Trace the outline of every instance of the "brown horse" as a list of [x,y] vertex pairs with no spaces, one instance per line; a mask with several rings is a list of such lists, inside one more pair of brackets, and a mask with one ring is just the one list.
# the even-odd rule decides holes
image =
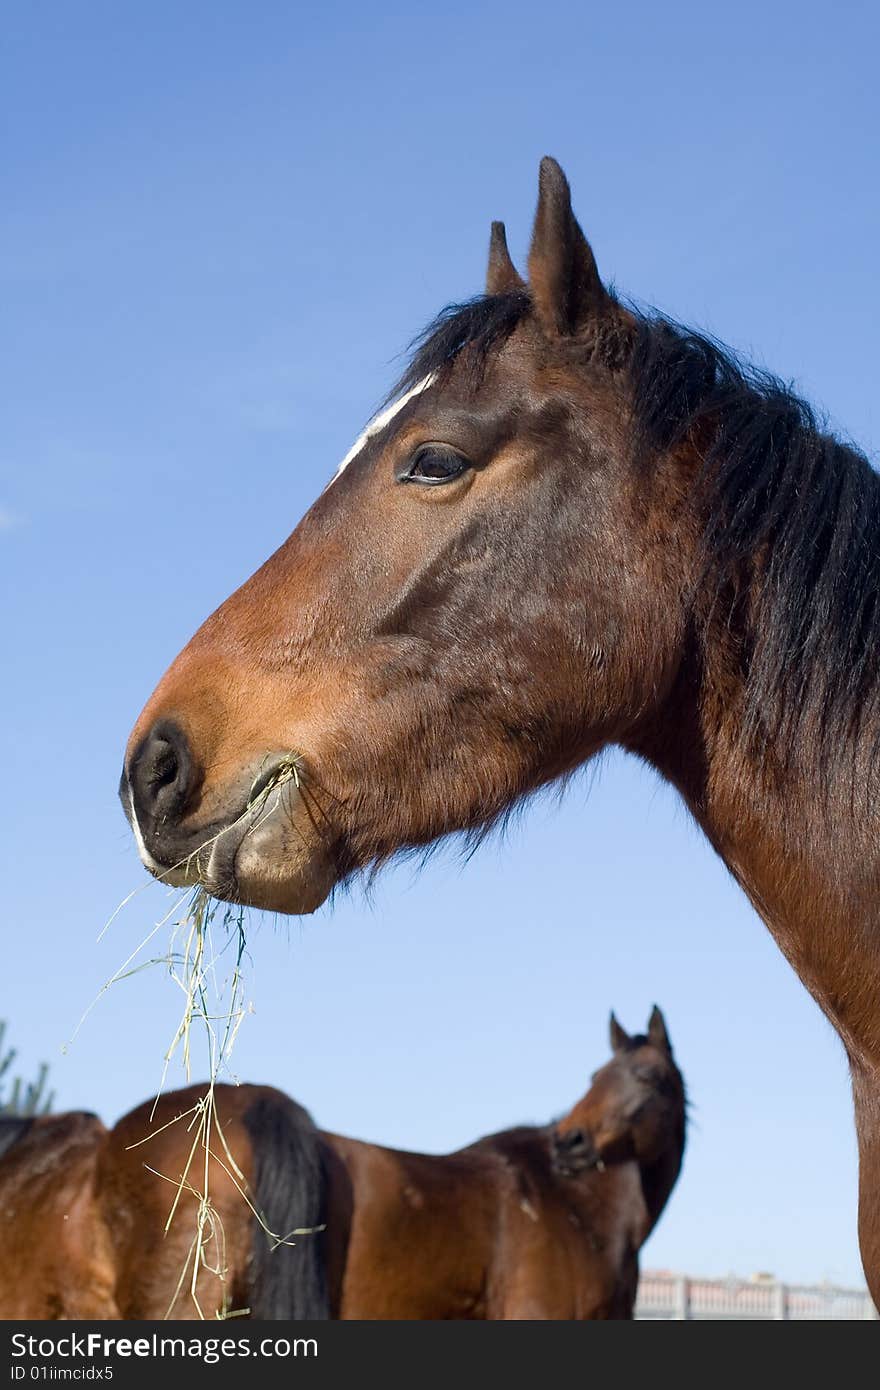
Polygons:
[[[612,1059],[597,1072],[585,1097],[555,1126],[508,1129],[445,1157],[402,1152],[316,1130],[303,1109],[271,1087],[218,1087],[217,1104],[225,1147],[216,1142],[208,1182],[215,1213],[195,1291],[205,1317],[245,1310],[257,1318],[432,1319],[630,1319],[638,1280],[638,1254],[666,1203],[680,1171],[686,1128],[684,1087],[659,1009],[653,1010],[646,1035],[629,1036],[611,1016]],[[186,1193],[167,1235],[164,1224],[193,1139],[182,1119],[203,1092],[197,1086],[137,1108],[108,1134],[93,1117],[71,1115],[33,1123],[0,1164],[0,1204],[6,1232],[0,1255],[0,1317],[193,1318],[199,1313],[190,1293],[197,1201]],[[324,1231],[279,1244],[266,1235],[324,1226]],[[83,1140],[72,1163],[71,1133]],[[242,1187],[263,1219],[256,1221]]]
[[880,844],[877,832],[880,722],[880,482],[862,455],[822,431],[807,405],[697,333],[624,305],[602,283],[557,163],[545,159],[525,284],[509,259],[502,224],[493,225],[486,295],[442,314],[422,340],[389,408],[373,422],[288,541],[209,618],[167,672],[133,728],[121,791],[146,866],[170,882],[199,881],[214,894],[287,912],[310,912],[348,875],[457,830],[476,838],[522,796],[573,771],[610,742],[636,753],[673,783],[845,1043],[851,1068],[860,1155],[859,1237],[869,1285],[880,1300]]
[[439,1157],[401,1152],[328,1134],[327,1141],[344,1165],[351,1184],[353,1213],[339,1315],[346,1318],[625,1319],[633,1316],[638,1279],[638,1253],[664,1208],[680,1171],[685,1139],[685,1095],[660,1012],[655,1008],[646,1034],[630,1038],[611,1016],[612,1059],[595,1074],[590,1090],[556,1126],[516,1128],[492,1135],[456,1153]]

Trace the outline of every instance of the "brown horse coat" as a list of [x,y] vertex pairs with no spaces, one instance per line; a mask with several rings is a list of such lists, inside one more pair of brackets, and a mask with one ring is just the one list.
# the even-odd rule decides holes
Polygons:
[[632,1317],[638,1279],[638,1252],[652,1226],[634,1161],[564,1179],[553,1171],[550,1132],[516,1128],[485,1139],[458,1152],[440,1157],[392,1150],[330,1134],[325,1138],[343,1162],[354,1192],[354,1211],[339,1317],[357,1319],[600,1319]]
[[[0,1160],[0,1315],[4,1319],[103,1319],[119,1317],[115,1296],[115,1272],[107,1226],[96,1216],[95,1183],[97,1164],[108,1132],[95,1115],[73,1112],[24,1122],[14,1142]],[[0,1121],[0,1134],[17,1121]]]

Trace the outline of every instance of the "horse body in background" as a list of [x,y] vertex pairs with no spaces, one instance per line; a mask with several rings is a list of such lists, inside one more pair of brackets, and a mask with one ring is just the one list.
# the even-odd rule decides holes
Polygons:
[[353,1221],[339,1316],[354,1319],[601,1319],[632,1317],[638,1278],[638,1253],[650,1224],[635,1164],[625,1164],[563,1180],[554,1166],[550,1135],[525,1128],[501,1132],[455,1153],[439,1156],[393,1150],[329,1134],[326,1139],[343,1163],[352,1185]]
[[28,1119],[0,1118],[0,1316],[4,1319],[102,1319],[118,1317],[110,1242],[105,1225],[95,1217],[96,1168],[108,1131],[94,1114],[71,1112]]
[[120,790],[145,866],[168,883],[198,882],[216,896],[292,913],[312,911],[345,877],[456,831],[478,837],[523,796],[572,772],[608,744],[617,744],[650,762],[678,791],[843,1039],[851,1068],[860,1158],[859,1235],[869,1286],[880,1302],[880,759],[880,483],[864,456],[827,434],[792,392],[689,330],[626,306],[603,285],[558,164],[543,160],[526,285],[509,259],[502,224],[493,225],[486,295],[443,313],[422,339],[390,409],[376,419],[284,545],[209,618],[168,670],[134,726]]
[[[220,1086],[215,1093],[219,1123],[210,1161],[211,1220],[192,1299],[192,1255],[200,1213],[195,1193],[202,1156],[166,1234],[167,1217],[193,1141],[184,1118],[203,1093],[197,1086],[136,1108],[107,1133],[93,1117],[65,1116],[37,1122],[0,1163],[0,1206],[6,1232],[0,1259],[0,1317],[190,1318],[247,1311],[255,1318],[432,1319],[631,1318],[636,1294],[639,1250],[659,1218],[680,1171],[685,1139],[685,1092],[660,1012],[655,1009],[646,1034],[630,1037],[612,1021],[613,1058],[597,1072],[585,1097],[555,1126],[509,1129],[445,1157],[407,1153],[317,1130],[301,1107],[272,1088]],[[78,1159],[71,1164],[71,1135],[79,1135]]]

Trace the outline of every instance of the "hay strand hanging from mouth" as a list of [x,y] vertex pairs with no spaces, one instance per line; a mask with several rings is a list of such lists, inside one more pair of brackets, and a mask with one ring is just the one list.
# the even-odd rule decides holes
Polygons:
[[[205,1317],[197,1286],[202,1270],[224,1283],[227,1274],[226,1243],[222,1220],[212,1200],[210,1188],[211,1163],[219,1165],[274,1245],[292,1243],[291,1238],[314,1233],[303,1229],[279,1234],[271,1230],[250,1197],[246,1180],[226,1141],[216,1104],[216,1085],[221,1076],[238,1085],[229,1063],[241,1024],[253,1007],[247,1000],[243,969],[247,952],[248,911],[243,905],[221,902],[200,883],[176,897],[170,909],[161,917],[99,991],[76,1027],[74,1039],[92,1008],[112,985],[152,965],[163,965],[183,996],[183,1005],[175,1033],[163,1059],[162,1075],[151,1115],[165,1089],[170,1066],[178,1060],[189,1083],[192,1077],[200,1042],[205,1045],[208,1077],[203,1095],[190,1110],[150,1132],[130,1148],[140,1147],[172,1124],[185,1123],[190,1140],[181,1172],[175,1175],[160,1172],[145,1161],[144,1168],[174,1188],[164,1231],[169,1232],[185,1195],[195,1201],[195,1231],[165,1316],[170,1317],[185,1288],[200,1318]],[[201,856],[222,836],[246,820],[245,838],[265,823],[284,802],[280,792],[287,782],[301,787],[301,763],[297,754],[291,753],[253,780],[244,811],[166,873],[184,869],[200,877],[205,867]],[[156,933],[171,920],[172,926],[167,952],[147,960],[138,960]],[[100,933],[99,941],[120,912],[137,894],[138,888],[124,898]],[[224,1295],[217,1317],[241,1316],[249,1310],[229,1308]]]
[[[215,1090],[218,1079],[225,1071],[234,1084],[238,1081],[230,1071],[230,1058],[239,1029],[248,1011],[242,966],[247,950],[246,909],[217,901],[200,886],[191,891],[185,910],[174,923],[166,961],[169,973],[184,997],[179,1022],[164,1058],[162,1078],[151,1115],[165,1087],[169,1068],[177,1058],[188,1082],[192,1079],[194,1056],[200,1042],[206,1043],[208,1078],[204,1093],[193,1107],[170,1123],[185,1123],[190,1140],[181,1172],[173,1176],[144,1163],[144,1169],[170,1184],[173,1194],[164,1228],[166,1235],[178,1214],[184,1193],[195,1201],[195,1231],[164,1317],[171,1317],[181,1292],[186,1288],[200,1319],[206,1317],[197,1290],[202,1270],[226,1281],[226,1243],[222,1220],[211,1198],[210,1163],[219,1161],[249,1206],[246,1181],[227,1144],[217,1112]],[[217,1316],[233,1316],[225,1297]],[[153,1130],[132,1148],[146,1143],[160,1131]],[[224,939],[215,942],[218,927]]]

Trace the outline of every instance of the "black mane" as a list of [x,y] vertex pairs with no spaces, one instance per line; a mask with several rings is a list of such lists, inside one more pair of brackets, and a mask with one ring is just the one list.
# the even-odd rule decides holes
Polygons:
[[807,723],[825,749],[835,738],[856,732],[865,705],[876,699],[880,664],[880,481],[863,454],[829,434],[810,407],[776,377],[749,366],[714,341],[660,317],[640,317],[630,368],[640,442],[653,457],[686,440],[697,444],[702,461],[696,484],[703,522],[704,574],[714,598],[751,594],[742,658],[746,677],[746,732],[761,741],[780,736],[782,757]]
[[[643,466],[686,440],[699,446],[702,462],[696,485],[704,523],[704,569],[701,580],[716,597],[741,595],[757,580],[742,659],[747,679],[746,733],[760,741],[779,737],[784,754],[806,719],[823,744],[853,732],[880,684],[880,481],[865,456],[829,433],[809,405],[776,377],[750,366],[714,340],[653,313],[633,311],[636,325],[627,365],[635,407],[636,445]],[[444,309],[415,342],[411,359],[393,394],[408,390],[430,374],[443,372],[467,347],[475,372],[530,312],[529,295],[526,290],[481,297]]]

